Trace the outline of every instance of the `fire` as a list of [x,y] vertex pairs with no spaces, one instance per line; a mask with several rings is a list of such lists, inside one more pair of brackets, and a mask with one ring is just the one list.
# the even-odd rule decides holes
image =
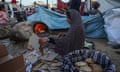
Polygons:
[[46,30],[46,26],[42,24],[36,24],[34,30],[35,28],[35,33],[38,34],[42,32],[45,32]]

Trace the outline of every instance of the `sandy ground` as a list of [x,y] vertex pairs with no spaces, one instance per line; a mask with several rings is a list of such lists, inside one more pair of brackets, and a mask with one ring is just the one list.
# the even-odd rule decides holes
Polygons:
[[95,43],[95,47],[96,49],[101,51],[102,52],[107,53],[108,57],[109,55],[110,57],[115,65],[116,65],[117,71],[118,72],[120,72],[120,55],[116,54],[115,51],[120,51],[120,49],[114,49],[109,45],[107,44],[107,40],[105,39],[88,39],[94,42]]

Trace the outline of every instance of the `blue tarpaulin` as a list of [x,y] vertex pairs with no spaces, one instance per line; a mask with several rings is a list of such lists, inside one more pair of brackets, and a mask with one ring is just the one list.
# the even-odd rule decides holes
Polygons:
[[[40,21],[48,25],[49,29],[63,29],[68,28],[71,26],[67,23],[66,19],[66,15],[62,14],[56,12],[42,7],[38,7],[36,10],[36,13],[32,15],[27,18],[29,22],[30,21]],[[104,31],[104,21],[102,17],[103,16],[101,16],[98,14],[94,15],[86,16],[82,16],[82,19],[85,26],[86,31],[86,35],[87,37],[96,38],[102,38],[106,36],[106,35]]]
[[40,21],[48,25],[49,29],[63,29],[68,28],[71,26],[67,23],[66,18],[67,17],[63,14],[58,13],[54,11],[46,9],[47,8],[40,7],[38,9],[37,7],[36,13],[32,15],[27,18],[29,22],[30,21]]
[[104,27],[104,23],[105,25],[104,20],[102,16],[99,15],[101,14],[96,14],[96,15],[82,16],[83,21],[84,23],[86,34],[87,37],[94,38],[105,38],[106,36],[105,30]]

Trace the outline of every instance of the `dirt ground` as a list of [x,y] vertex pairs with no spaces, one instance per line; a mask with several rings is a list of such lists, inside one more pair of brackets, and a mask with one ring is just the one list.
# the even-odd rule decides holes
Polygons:
[[105,39],[87,39],[93,41],[95,43],[95,47],[96,49],[101,51],[102,52],[107,53],[108,57],[109,55],[110,57],[115,65],[116,65],[117,71],[118,72],[120,72],[120,55],[115,53],[115,51],[120,51],[120,49],[114,49],[109,45],[107,44],[107,40]]

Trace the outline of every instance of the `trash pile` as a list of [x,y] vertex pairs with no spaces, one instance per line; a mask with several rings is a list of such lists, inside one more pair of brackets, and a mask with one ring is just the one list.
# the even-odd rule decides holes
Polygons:
[[44,48],[43,51],[43,55],[39,49],[34,49],[33,51],[25,53],[24,55],[25,63],[27,67],[26,70],[27,72],[36,71],[51,72],[49,71],[56,72],[56,70],[60,71],[60,66],[63,64],[58,60],[55,58],[59,55],[55,53],[52,49]]
[[8,72],[10,71],[15,72],[20,70],[20,72],[25,72],[40,71],[46,71],[44,72],[49,71],[47,72],[52,71],[56,72],[56,70],[60,71],[60,66],[63,64],[57,59],[55,58],[59,55],[53,52],[52,51],[54,50],[49,50],[45,48],[43,56],[39,51],[35,50],[31,51],[27,51],[21,55],[13,56],[12,56],[8,53],[7,48],[3,45],[1,45],[0,48],[0,55],[1,53],[0,58],[0,70],[3,72]]
[[[49,72],[60,72],[60,71],[64,72],[68,71],[69,72],[75,72],[73,71],[77,70],[77,72],[101,72],[110,70],[111,72],[115,72],[115,66],[111,61],[108,56],[103,53],[94,50],[93,52],[94,47],[94,43],[91,42],[86,40],[85,42],[85,46],[83,46],[89,50],[84,50],[76,51],[72,53],[72,52],[65,56],[64,59],[61,57],[51,49],[47,47],[49,45],[40,45],[39,42],[40,37],[39,37],[31,31],[31,24],[30,27],[28,23],[28,25],[25,25],[29,28],[25,28],[24,25],[25,27],[24,21],[21,25],[17,27],[17,25],[12,29],[15,29],[17,33],[17,29],[20,30],[20,31],[24,38],[29,39],[25,48],[24,51],[14,56],[12,56],[8,53],[7,49],[9,50],[8,48],[12,47],[13,46],[8,46],[9,45],[5,43],[1,43],[1,44],[5,44],[7,46],[6,47],[4,46],[4,48],[0,46],[0,54],[4,56],[1,57],[0,55],[0,68],[1,72],[10,72],[8,71],[15,72]],[[21,26],[23,26],[22,30],[19,28],[17,28]],[[21,48],[25,46],[23,45],[21,45]],[[11,50],[12,52],[14,51],[12,50]],[[26,34],[28,35],[25,35]],[[5,53],[7,54],[4,54]]]
[[[59,71],[61,64],[62,63],[57,60],[56,61],[56,56],[57,58],[58,54],[56,54],[53,50],[48,48],[44,45],[42,46],[38,43],[39,37],[36,36],[38,35],[33,34],[32,35],[29,40],[28,45],[28,50],[32,50],[32,51],[25,53],[24,56],[25,62],[27,67],[26,70],[27,72],[36,71],[44,71],[42,72],[46,71],[44,72],[48,71],[49,72],[50,70],[55,71],[53,70],[58,70]],[[41,50],[42,48],[42,52]]]

